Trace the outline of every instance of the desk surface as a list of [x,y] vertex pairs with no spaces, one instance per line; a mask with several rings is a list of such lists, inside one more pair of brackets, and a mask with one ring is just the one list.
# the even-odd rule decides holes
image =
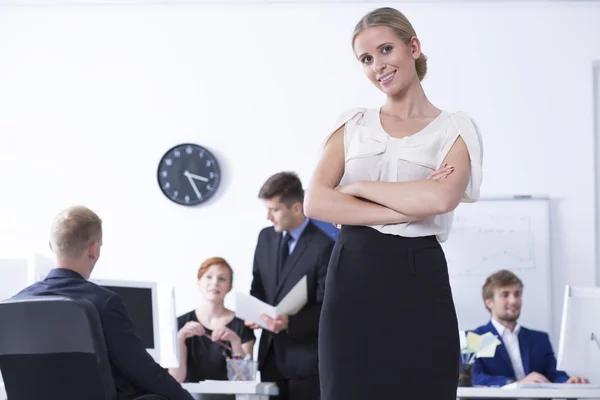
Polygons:
[[[496,398],[500,399],[523,398],[552,399],[600,399],[600,389],[509,389],[477,387],[471,388],[460,387],[457,391],[457,396],[459,399],[470,398]],[[278,391],[277,386],[271,383],[249,382],[231,382],[225,381],[218,382],[184,383],[182,386],[192,394],[253,394],[276,395]],[[6,398],[3,385],[0,381],[0,400],[5,400]]]
[[457,391],[457,396],[459,399],[466,398],[501,398],[508,399],[512,398],[555,399],[600,399],[600,389],[523,389],[505,389],[499,388],[477,387],[468,388],[466,387],[459,387]]
[[182,386],[189,392],[193,394],[249,394],[272,395],[278,395],[278,387],[273,383],[265,383],[254,381],[207,381],[209,382],[187,383],[183,383]]
[[[250,382],[238,382],[224,381],[222,382],[213,382],[185,383],[181,385],[192,394],[248,394],[271,395],[278,395],[278,389],[276,385],[272,383]],[[0,400],[6,400],[6,395],[3,383],[0,381]]]

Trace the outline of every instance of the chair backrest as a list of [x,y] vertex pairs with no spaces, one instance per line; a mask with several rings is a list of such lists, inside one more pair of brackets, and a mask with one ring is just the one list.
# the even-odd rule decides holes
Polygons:
[[117,398],[115,386],[108,358],[101,322],[96,309],[91,302],[81,299],[72,299],[56,296],[41,296],[35,297],[11,299],[0,302],[0,369],[3,375],[6,392],[10,400],[34,400],[38,399],[53,400],[113,400]]

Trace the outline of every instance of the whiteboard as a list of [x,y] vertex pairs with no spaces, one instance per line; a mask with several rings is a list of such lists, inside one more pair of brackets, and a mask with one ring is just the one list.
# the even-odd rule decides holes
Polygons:
[[461,203],[455,211],[452,229],[448,240],[442,244],[446,257],[455,305],[461,330],[473,329],[487,323],[491,317],[482,300],[482,288],[486,278],[493,273],[501,269],[508,269],[515,273],[524,283],[523,302],[519,323],[524,326],[552,334],[551,279],[549,201],[543,198],[523,199],[509,198],[505,199],[483,199],[476,203]]

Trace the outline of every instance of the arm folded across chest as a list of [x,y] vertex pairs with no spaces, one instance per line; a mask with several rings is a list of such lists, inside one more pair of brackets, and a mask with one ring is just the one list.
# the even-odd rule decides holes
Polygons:
[[349,185],[348,192],[358,197],[363,198],[407,215],[421,217],[443,214],[453,211],[461,201],[468,202],[478,201],[482,177],[482,163],[483,153],[481,137],[473,122],[463,113],[457,113],[450,117],[451,126],[440,134],[436,156],[437,168],[445,164],[454,168],[453,172],[445,178],[438,180],[420,179],[404,182],[384,182],[368,180],[357,181]]

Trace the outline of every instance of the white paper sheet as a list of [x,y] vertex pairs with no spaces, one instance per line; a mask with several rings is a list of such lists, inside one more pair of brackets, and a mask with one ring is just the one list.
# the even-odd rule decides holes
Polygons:
[[272,318],[276,318],[276,316],[284,314],[289,315],[294,315],[303,308],[307,301],[307,278],[305,275],[281,301],[277,306],[272,306],[250,295],[236,291],[235,297],[236,309],[235,315],[239,318],[246,321],[251,321],[264,328],[268,328],[259,315],[264,314]]

